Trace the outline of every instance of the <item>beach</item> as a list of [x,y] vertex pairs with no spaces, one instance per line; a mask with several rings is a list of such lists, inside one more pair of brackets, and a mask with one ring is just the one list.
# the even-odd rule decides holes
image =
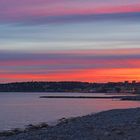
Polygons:
[[140,132],[140,108],[134,108],[130,109],[117,109],[113,110],[105,111],[98,113],[85,116],[67,119],[64,118],[60,120],[58,124],[54,126],[48,126],[40,128],[29,129],[29,131],[22,131],[14,134],[10,136],[2,136],[1,135],[0,140],[139,140],[140,135],[139,130]]

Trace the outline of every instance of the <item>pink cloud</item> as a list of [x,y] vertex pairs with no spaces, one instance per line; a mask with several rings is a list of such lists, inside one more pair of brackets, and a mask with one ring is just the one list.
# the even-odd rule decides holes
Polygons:
[[[37,19],[41,17],[55,16],[74,15],[80,14],[81,15],[100,14],[105,14],[120,13],[139,12],[140,12],[140,4],[130,4],[125,2],[122,4],[120,3],[116,5],[108,3],[107,1],[107,4],[103,3],[91,2],[83,2],[75,1],[77,2],[71,1],[72,2],[65,0],[33,0],[28,0],[22,1],[12,0],[10,1],[7,0],[7,3],[5,1],[1,1],[0,4],[5,5],[6,5],[5,8],[2,8],[0,16],[0,19],[7,20],[21,20],[25,18],[37,18]],[[10,3],[8,4],[7,4],[8,2]]]

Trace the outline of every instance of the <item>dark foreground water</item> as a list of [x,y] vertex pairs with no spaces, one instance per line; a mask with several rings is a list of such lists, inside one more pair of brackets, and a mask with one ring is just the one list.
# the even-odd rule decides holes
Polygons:
[[66,96],[73,95],[79,95],[86,96],[84,95],[93,96],[109,96],[111,95],[99,94],[93,94],[81,93],[83,94],[76,93],[78,94],[72,93],[21,93],[0,93],[0,130],[5,130],[13,128],[23,128],[25,125],[33,123],[33,124],[37,124],[41,122],[54,122],[59,119],[63,117],[67,117],[65,118],[71,117],[80,116],[92,113],[94,113],[106,110],[120,108],[129,108],[140,107],[140,102],[138,101],[123,101],[108,99],[45,99],[39,98],[39,96],[48,95],[68,95]]

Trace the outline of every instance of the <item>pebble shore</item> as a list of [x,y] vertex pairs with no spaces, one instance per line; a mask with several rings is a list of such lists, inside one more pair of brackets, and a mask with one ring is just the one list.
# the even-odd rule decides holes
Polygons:
[[25,131],[15,131],[15,134],[7,136],[0,136],[0,140],[140,140],[140,108],[136,108],[132,109],[120,109],[101,112],[99,113],[76,118],[66,119],[65,118],[61,119],[59,123],[55,126],[49,126],[45,125],[45,124],[39,127],[35,127],[31,126]]

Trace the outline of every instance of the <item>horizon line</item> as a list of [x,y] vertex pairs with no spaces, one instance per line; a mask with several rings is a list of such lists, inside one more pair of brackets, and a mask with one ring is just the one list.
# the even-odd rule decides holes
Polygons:
[[20,81],[6,82],[0,82],[0,84],[8,84],[21,83],[33,83],[37,82],[40,83],[38,82],[45,83],[46,82],[47,83],[51,82],[50,83],[52,82],[53,83],[68,82],[66,83],[72,82],[79,83],[77,82],[82,83],[94,83],[101,84],[114,83],[125,83],[126,82],[131,83],[135,82],[136,83],[140,83],[140,81],[134,80],[125,80],[123,81],[117,81],[119,82],[115,81],[117,82],[112,81],[104,82],[92,82],[88,81],[90,82],[86,81]]

